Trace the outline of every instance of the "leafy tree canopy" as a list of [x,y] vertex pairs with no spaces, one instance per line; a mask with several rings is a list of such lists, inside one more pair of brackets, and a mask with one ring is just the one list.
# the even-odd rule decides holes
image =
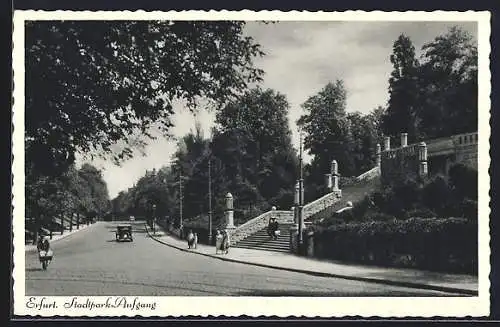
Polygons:
[[263,71],[254,67],[253,58],[264,54],[251,37],[243,37],[244,22],[232,21],[136,21],[44,21],[40,22],[26,22],[26,104],[25,113],[27,156],[35,165],[36,169],[48,174],[62,171],[73,162],[77,151],[88,152],[95,150],[100,154],[111,154],[113,144],[123,140],[127,145],[122,152],[112,154],[115,162],[132,155],[131,148],[134,134],[138,132],[151,138],[150,128],[157,125],[166,136],[173,123],[170,119],[173,101],[180,99],[187,103],[188,108],[194,109],[201,98],[211,100],[220,105],[246,88],[247,83],[259,81]]

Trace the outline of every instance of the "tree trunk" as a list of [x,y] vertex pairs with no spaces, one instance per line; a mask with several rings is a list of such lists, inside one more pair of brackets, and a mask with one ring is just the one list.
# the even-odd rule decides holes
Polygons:
[[37,215],[39,216],[34,216],[35,221],[33,225],[34,226],[33,235],[34,235],[32,244],[35,245],[37,244],[37,241],[39,237],[39,233],[41,222],[41,215]]
[[80,227],[80,214],[81,213],[77,212],[76,222],[77,228],[78,230]]
[[73,218],[74,214],[72,211],[70,214],[70,233],[73,229]]
[[60,215],[61,229],[61,236],[64,232],[64,222],[63,215]]

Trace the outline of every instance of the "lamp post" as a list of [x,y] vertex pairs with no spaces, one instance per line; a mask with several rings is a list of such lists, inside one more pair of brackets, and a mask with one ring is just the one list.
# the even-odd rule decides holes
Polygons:
[[182,171],[180,171],[179,183],[180,199],[180,219],[179,226],[182,230],[183,220],[183,206],[182,201],[183,203],[182,185],[182,181],[183,177],[182,175]]
[[212,208],[211,189],[211,161],[209,157],[208,162],[208,190],[209,204],[209,208],[208,219],[209,217],[208,226],[208,242],[210,246],[212,243]]
[[156,204],[153,204],[152,208],[153,208],[152,226],[153,231],[153,235],[157,234],[156,233],[155,227],[156,215]]
[[299,254],[303,248],[303,213],[304,197],[303,174],[303,169],[302,146],[302,129],[299,132],[299,161],[300,165],[299,194],[298,217],[298,227],[299,249]]

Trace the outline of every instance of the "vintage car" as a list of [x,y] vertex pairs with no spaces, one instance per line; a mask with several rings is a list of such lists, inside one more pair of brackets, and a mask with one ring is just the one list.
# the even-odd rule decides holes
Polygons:
[[133,241],[132,230],[132,226],[130,225],[119,225],[117,226],[116,235],[116,241]]

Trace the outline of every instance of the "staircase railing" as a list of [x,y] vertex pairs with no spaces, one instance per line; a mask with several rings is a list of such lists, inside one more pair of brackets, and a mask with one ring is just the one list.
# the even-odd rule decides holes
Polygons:
[[380,176],[381,171],[379,166],[376,166],[355,178],[358,181],[370,180],[372,179]]
[[[231,243],[235,244],[239,241],[261,230],[267,226],[270,218],[275,216],[280,224],[292,223],[294,222],[293,211],[271,210],[260,215],[252,219],[237,227],[231,234]],[[304,220],[330,207],[336,203],[339,202],[342,197],[342,190],[335,190],[315,200],[304,205],[303,210]],[[377,166],[360,175],[355,179],[359,182],[369,180],[380,176],[380,168]]]
[[339,191],[334,191],[327,194],[315,200],[304,205],[303,209],[303,213],[304,219],[306,219],[318,212],[334,204],[340,200],[342,196],[341,190],[337,190]]

